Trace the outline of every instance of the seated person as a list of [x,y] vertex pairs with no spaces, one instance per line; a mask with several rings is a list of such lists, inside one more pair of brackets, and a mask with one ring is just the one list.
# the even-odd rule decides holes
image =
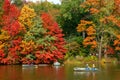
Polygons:
[[90,68],[88,64],[86,64],[86,70],[90,70]]
[[93,70],[95,70],[95,64],[93,64],[92,69]]

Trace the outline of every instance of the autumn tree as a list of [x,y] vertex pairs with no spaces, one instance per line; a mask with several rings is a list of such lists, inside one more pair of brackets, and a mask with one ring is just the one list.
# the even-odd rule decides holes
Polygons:
[[[80,23],[79,25],[78,23],[77,30],[79,32],[83,32],[84,33],[83,38],[84,39],[83,42],[83,46],[86,47],[90,48],[90,53],[92,53],[92,49],[93,50],[97,47],[97,43],[95,39],[96,37],[96,32],[95,28],[94,30],[95,26],[92,21],[81,20]],[[86,33],[86,37],[85,35]]]
[[66,51],[66,49],[64,47],[65,42],[63,38],[61,38],[65,35],[62,34],[62,30],[60,29],[58,25],[52,18],[49,14],[45,13],[44,12],[41,16],[41,20],[39,17],[36,17],[33,23],[33,24],[30,29],[28,29],[26,34],[24,35],[24,39],[22,40],[22,44],[20,45],[22,49],[21,53],[22,57],[22,63],[27,64],[33,63],[37,64],[42,63],[52,63],[59,60],[63,60],[64,59],[64,55]]
[[[9,0],[5,0],[3,4],[3,10],[2,21],[2,25],[0,37],[1,42],[0,46],[1,45],[2,52],[4,55],[4,57],[1,61],[2,64],[14,64],[19,63],[19,60],[20,58],[18,54],[20,54],[17,52],[21,49],[20,48],[19,44],[21,40],[19,36],[18,35],[21,31],[22,29],[20,23],[19,25],[18,17],[20,13],[19,9],[13,4],[11,4]],[[18,39],[18,43],[17,41]]]
[[10,3],[10,1],[9,0],[5,0],[3,4],[2,25],[1,23],[0,34],[0,64],[31,64],[48,63],[52,63],[56,61],[59,61],[64,60],[64,55],[66,51],[66,50],[64,47],[65,43],[64,38],[63,39],[64,34],[62,34],[62,31],[58,25],[50,15],[46,13],[42,13],[42,15],[37,15],[34,10],[27,5],[24,5],[22,9],[21,10],[17,8],[14,4]]
[[41,18],[43,22],[43,27],[48,30],[47,34],[49,34],[51,36],[55,37],[54,43],[51,44],[55,47],[57,48],[54,50],[53,49],[51,53],[55,55],[54,56],[55,58],[53,59],[58,60],[63,60],[64,58],[64,56],[66,52],[65,45],[65,41],[63,37],[65,35],[62,33],[62,29],[60,29],[59,24],[58,26],[57,22],[55,22],[53,18],[48,14],[47,13],[43,13],[41,16]]
[[[117,33],[118,35],[119,33],[119,19],[118,15],[114,13],[116,8],[117,9],[118,9],[117,4],[114,0],[109,0],[111,1],[107,0],[87,0],[80,5],[82,7],[83,7],[85,12],[89,12],[91,14],[84,19],[89,20],[89,19],[96,25],[95,27],[96,33],[97,31],[96,36],[96,38],[98,45],[97,44],[98,52],[96,53],[99,53],[99,59],[101,59],[102,51],[106,50],[105,47],[109,45],[111,45],[111,43],[109,42],[113,41]],[[82,30],[83,25],[81,28]]]

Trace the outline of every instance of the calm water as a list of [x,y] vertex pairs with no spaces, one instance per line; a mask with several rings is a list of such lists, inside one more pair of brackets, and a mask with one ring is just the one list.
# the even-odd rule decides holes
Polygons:
[[80,66],[81,68],[81,65],[66,65],[58,67],[50,66],[40,66],[37,68],[31,68],[33,67],[25,68],[27,67],[23,68],[21,67],[23,66],[17,65],[12,65],[4,66],[0,66],[0,80],[120,80],[120,64],[115,65],[111,64],[106,64],[102,65],[97,65],[100,70],[101,71],[91,72],[77,72],[73,71],[73,68],[77,66]]

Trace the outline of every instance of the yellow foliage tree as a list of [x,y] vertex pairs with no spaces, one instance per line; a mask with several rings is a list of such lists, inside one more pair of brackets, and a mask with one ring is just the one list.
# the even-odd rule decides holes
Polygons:
[[21,53],[25,55],[28,54],[33,51],[36,47],[35,48],[35,44],[32,40],[28,42],[26,41],[22,41],[22,42],[20,46],[22,49]]
[[19,21],[27,27],[29,28],[30,27],[33,25],[32,20],[36,15],[34,9],[29,8],[29,6],[25,5],[24,6],[22,9],[20,13],[20,15],[18,19]]
[[8,31],[6,31],[2,29],[1,28],[0,40],[0,41],[7,40],[10,38],[10,37],[7,32]]

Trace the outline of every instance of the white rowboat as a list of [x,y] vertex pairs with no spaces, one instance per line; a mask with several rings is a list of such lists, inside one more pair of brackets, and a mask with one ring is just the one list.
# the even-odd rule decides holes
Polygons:
[[75,66],[74,71],[98,71],[98,68],[84,68],[76,67]]

